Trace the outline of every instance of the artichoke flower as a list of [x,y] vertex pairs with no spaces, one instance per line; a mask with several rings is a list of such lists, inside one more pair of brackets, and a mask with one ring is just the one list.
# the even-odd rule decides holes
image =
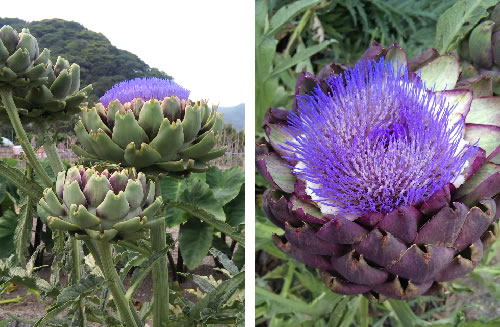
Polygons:
[[[90,85],[80,91],[80,67],[76,64],[70,65],[68,61],[60,57],[54,66],[50,58],[50,52],[47,48],[40,52],[36,38],[31,35],[28,29],[24,29],[19,35],[11,26],[5,25],[0,30],[0,88],[12,89],[14,102],[18,108],[19,115],[23,123],[29,123],[42,118],[46,121],[56,120],[57,121],[69,119],[72,115],[80,111],[79,106],[87,98],[87,94],[91,89]],[[8,121],[8,114],[0,102],[0,121]]]
[[208,161],[225,154],[226,148],[213,149],[216,142],[215,133],[223,127],[223,115],[216,112],[216,106],[209,108],[205,100],[192,103],[188,100],[189,92],[172,81],[153,78],[143,78],[123,82],[116,85],[106,93],[94,107],[83,109],[81,119],[75,127],[75,132],[83,148],[78,146],[73,147],[74,152],[80,156],[96,160],[105,160],[125,166],[132,166],[142,170],[182,174],[192,171],[203,171],[208,169]]
[[463,61],[460,82],[465,85],[482,84],[487,84],[492,83],[492,87],[493,91],[496,95],[500,95],[500,3],[491,9],[489,16],[482,20],[460,44],[458,50],[459,58]]
[[100,172],[95,169],[81,166],[75,166],[64,172],[60,172],[57,176],[55,191],[51,188],[44,189],[43,197],[39,200],[38,210],[39,216],[54,230],[68,231],[80,239],[89,238],[108,241],[123,239],[127,240],[141,238],[147,227],[146,223],[152,224],[154,216],[163,204],[161,196],[155,197],[155,183],[151,181],[148,185],[144,173],[137,173],[134,169],[111,172],[104,170]]
[[272,185],[262,197],[263,207],[269,219],[284,230],[284,235],[273,235],[276,246],[293,258],[320,270],[324,280],[332,291],[343,294],[362,294],[374,301],[387,298],[410,299],[422,294],[430,294],[443,290],[443,282],[463,276],[479,264],[484,251],[498,236],[500,194],[500,124],[499,107],[489,104],[492,97],[474,98],[471,89],[455,89],[460,69],[457,59],[450,55],[437,55],[435,50],[426,51],[408,62],[404,51],[396,44],[388,48],[373,44],[354,67],[348,68],[338,64],[330,64],[317,76],[303,72],[296,85],[296,103],[292,111],[270,108],[263,123],[267,136],[257,144],[256,164],[260,173]]

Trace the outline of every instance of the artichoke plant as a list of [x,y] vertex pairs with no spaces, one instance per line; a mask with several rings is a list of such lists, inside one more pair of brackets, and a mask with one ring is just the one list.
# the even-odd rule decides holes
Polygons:
[[[50,52],[47,48],[40,52],[36,38],[31,35],[28,29],[24,29],[19,35],[11,26],[5,25],[0,30],[0,88],[12,89],[13,98],[22,122],[27,123],[38,121],[41,117],[45,121],[57,121],[66,120],[79,111],[79,106],[86,98],[88,93],[91,89],[90,85],[80,90],[80,67],[76,64],[70,65],[68,61],[60,57],[54,65],[50,59]],[[0,102],[0,121],[9,121],[5,107]]]
[[474,84],[479,83],[484,84],[488,84],[492,82],[492,87],[495,94],[500,96],[500,3],[489,10],[489,16],[482,20],[460,44],[458,49],[458,53],[462,62],[462,73],[460,79],[460,84]]
[[456,88],[460,69],[457,59],[450,55],[440,55],[433,49],[424,52],[408,62],[405,52],[396,43],[388,48],[374,43],[353,68],[331,63],[316,76],[303,72],[297,83],[294,110],[269,108],[263,124],[267,136],[257,144],[256,164],[259,171],[272,186],[263,195],[263,207],[269,219],[284,230],[284,235],[274,235],[273,240],[278,247],[293,258],[320,270],[324,280],[332,291],[344,294],[363,294],[371,300],[383,300],[387,298],[408,299],[442,290],[442,283],[467,274],[480,262],[484,250],[497,238],[500,196],[500,118],[494,97],[474,98],[472,90]]
[[64,172],[58,172],[55,193],[52,188],[46,188],[39,202],[38,211],[41,218],[54,230],[68,231],[80,239],[90,238],[98,240],[109,241],[123,239],[136,239],[142,237],[148,222],[152,223],[152,219],[162,205],[161,196],[155,197],[155,183],[151,181],[148,185],[144,173],[137,173],[134,169],[111,172],[104,170],[100,172],[96,169],[79,166],[75,166]]
[[216,143],[215,133],[222,128],[223,116],[216,112],[216,106],[209,108],[206,101],[200,101],[193,103],[188,100],[189,92],[172,81],[153,78],[143,78],[123,82],[116,85],[106,93],[94,107],[83,109],[81,119],[74,128],[82,147],[73,146],[75,153],[85,158],[104,160],[143,170],[183,174],[190,171],[203,171],[208,169],[207,162],[224,154],[225,148],[213,149]]

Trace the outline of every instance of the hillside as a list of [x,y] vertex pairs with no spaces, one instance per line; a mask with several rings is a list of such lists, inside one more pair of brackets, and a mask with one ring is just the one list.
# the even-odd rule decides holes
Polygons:
[[240,104],[233,107],[220,107],[216,110],[219,112],[224,113],[224,124],[232,124],[232,127],[239,131],[243,130],[245,125],[245,104]]
[[40,49],[47,48],[51,50],[52,61],[55,62],[59,55],[72,62],[79,64],[81,68],[81,85],[85,86],[92,83],[94,90],[89,101],[93,102],[99,98],[113,85],[124,80],[139,77],[156,77],[172,79],[168,74],[155,68],[149,66],[133,53],[116,48],[103,34],[94,32],[75,22],[58,19],[51,19],[29,22],[16,18],[0,18],[0,28],[4,25],[10,25],[20,32],[26,26],[37,39]]

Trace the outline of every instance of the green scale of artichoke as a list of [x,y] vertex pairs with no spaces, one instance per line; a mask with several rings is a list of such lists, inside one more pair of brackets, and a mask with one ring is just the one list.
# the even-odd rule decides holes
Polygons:
[[79,156],[95,160],[102,160],[120,164],[125,167],[132,166],[142,171],[164,173],[183,174],[191,172],[200,172],[208,169],[208,161],[221,156],[226,152],[226,147],[214,149],[216,142],[216,133],[222,129],[223,123],[223,115],[216,112],[216,106],[209,107],[205,101],[199,101],[193,104],[187,100],[181,100],[175,96],[170,96],[160,101],[153,99],[146,101],[137,97],[133,101],[122,104],[117,100],[111,101],[107,107],[99,103],[93,108],[86,108],[82,110],[81,120],[75,125],[75,132],[82,147],[74,144],[73,151]]

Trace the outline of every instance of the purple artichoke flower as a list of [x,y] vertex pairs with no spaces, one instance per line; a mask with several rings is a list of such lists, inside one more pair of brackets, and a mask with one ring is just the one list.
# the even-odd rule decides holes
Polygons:
[[324,68],[317,76],[304,72],[297,81],[295,105],[292,111],[270,108],[263,123],[267,138],[257,145],[257,168],[273,187],[263,194],[263,207],[270,220],[286,232],[282,236],[274,235],[275,244],[290,256],[320,270],[325,281],[334,292],[345,294],[363,294],[371,300],[382,300],[386,297],[407,299],[441,290],[441,283],[465,275],[479,263],[484,250],[499,236],[497,207],[500,203],[500,118],[494,97],[475,97],[473,90],[455,88],[460,68],[455,57],[448,55],[439,56],[434,49],[428,50],[408,62],[404,51],[396,44],[387,49],[375,43],[352,69],[333,63]]
[[190,91],[171,80],[156,78],[137,78],[129,80],[123,81],[115,85],[110,89],[100,98],[100,101],[106,108],[112,100],[118,100],[123,104],[131,101],[137,98],[141,98],[145,101],[152,99],[163,99],[167,97],[175,96],[182,100],[188,100],[190,93]]

